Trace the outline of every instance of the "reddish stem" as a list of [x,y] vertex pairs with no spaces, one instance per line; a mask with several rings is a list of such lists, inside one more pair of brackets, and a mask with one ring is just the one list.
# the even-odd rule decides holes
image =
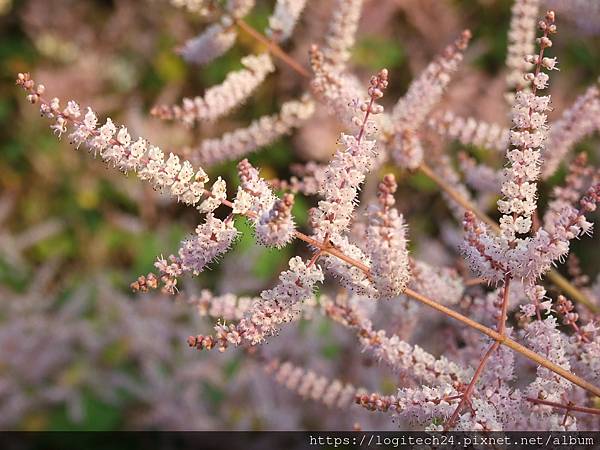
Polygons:
[[309,72],[305,68],[300,65],[284,51],[273,41],[267,38],[244,21],[244,20],[240,18],[235,21],[239,28],[269,48],[270,52],[279,58],[291,68],[303,77],[306,78],[310,78],[311,76]]
[[525,399],[532,403],[550,406],[554,408],[565,409],[568,411],[572,411],[590,414],[596,415],[600,415],[600,409],[596,408],[586,407],[574,405],[569,402],[569,404],[564,404],[545,400],[534,398],[529,398],[529,397]]
[[444,431],[447,431],[453,427],[463,407],[470,402],[470,397],[475,387],[477,381],[482,373],[487,362],[491,355],[496,351],[500,344],[499,342],[493,342],[484,355],[471,381],[462,397],[460,402],[452,415],[448,420],[444,426]]

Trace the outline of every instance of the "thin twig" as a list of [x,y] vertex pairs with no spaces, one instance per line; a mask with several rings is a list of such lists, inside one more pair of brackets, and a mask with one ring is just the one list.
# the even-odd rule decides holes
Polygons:
[[510,296],[509,298],[509,293],[511,278],[509,274],[505,275],[503,290],[501,309],[501,313],[498,320],[498,324],[497,329],[500,334],[505,335],[507,316]]
[[444,431],[447,431],[452,428],[464,406],[470,403],[470,397],[474,390],[477,381],[481,375],[488,360],[495,351],[499,348],[500,344],[499,342],[494,342],[487,350],[477,368],[466,390],[462,395],[461,400],[451,416],[444,426]]
[[464,286],[468,287],[481,285],[487,283],[487,280],[483,278],[479,277],[475,278],[468,279],[463,282]]
[[545,405],[550,406],[555,408],[566,409],[569,411],[573,411],[591,414],[596,415],[600,415],[600,409],[596,408],[587,407],[579,406],[571,404],[563,404],[545,400],[534,398],[527,397],[526,400],[533,403]]
[[240,18],[235,20],[236,25],[242,30],[261,43],[268,47],[269,51],[284,62],[297,73],[306,78],[310,78],[310,73],[296,61],[292,58],[273,41],[269,39],[252,27],[246,22]]
[[[452,427],[465,404],[470,404],[470,398],[474,390],[475,385],[490,357],[500,346],[500,342],[494,342],[489,348],[483,356],[470,383],[462,396],[461,401],[456,408],[452,415],[446,423],[444,429],[447,430]],[[509,301],[509,295],[511,278],[508,274],[505,276],[502,296],[502,301],[500,315],[498,318],[497,329],[500,335],[505,336],[506,324]]]

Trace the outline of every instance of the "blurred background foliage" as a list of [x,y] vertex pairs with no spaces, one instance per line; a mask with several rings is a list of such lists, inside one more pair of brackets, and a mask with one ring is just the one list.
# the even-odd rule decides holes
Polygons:
[[[130,176],[126,177],[68,145],[64,137],[59,143],[13,83],[17,72],[28,71],[54,95],[92,106],[169,150],[233,128],[275,110],[282,100],[300,92],[300,80],[284,67],[264,84],[245,106],[217,125],[201,126],[188,132],[175,125],[165,125],[147,115],[152,105],[202,93],[204,89],[223,80],[229,71],[239,68],[242,55],[261,49],[260,45],[242,33],[235,48],[205,68],[186,66],[173,50],[205,25],[199,18],[170,6],[166,0],[0,0],[0,279],[2,302],[26,296],[38,270],[52,263],[55,269],[42,295],[52,297],[56,310],[83,285],[90,300],[98,295],[97,278],[100,274],[127,303],[148,301],[128,295],[128,284],[151,269],[158,254],[175,251],[180,240],[196,226],[194,212],[162,197]],[[365,0],[365,15],[351,62],[362,79],[383,66],[390,70],[392,81],[386,99],[390,104],[405,92],[411,77],[463,27],[470,27],[475,35],[466,70],[478,74],[455,83],[472,83],[473,90],[483,97],[496,95],[504,64],[511,2],[507,0],[414,1]],[[238,220],[242,236],[224,262],[193,281],[193,286],[252,294],[269,284],[294,252],[307,252],[300,247],[275,251],[256,247],[248,224]],[[567,105],[600,75],[599,38],[579,33],[575,24],[559,24],[561,29],[556,46],[561,70],[553,79],[552,93],[557,110]],[[85,413],[76,420],[63,405],[44,407],[9,426],[26,429],[112,429],[130,426],[124,416],[138,405],[124,393],[116,404],[107,403],[85,388],[80,399]],[[438,232],[435,219],[448,215],[434,183],[419,175],[399,174],[401,185],[410,195],[400,201],[408,207],[412,241]],[[288,136],[251,156],[266,177],[288,177],[290,164],[308,159],[302,147],[307,141]],[[140,361],[134,358],[124,342],[118,340],[106,348],[103,365],[131,372],[139,371]],[[575,247],[587,273],[595,277],[600,261],[596,239]],[[259,30],[264,29],[274,2],[261,0],[247,21]],[[217,410],[225,394],[220,386],[203,380],[202,394],[209,407]],[[502,98],[477,106],[478,97],[462,104],[465,112],[486,114],[493,119]],[[322,356],[337,358],[343,348],[327,337],[332,332],[326,323],[320,329]],[[209,174],[226,177],[231,190],[236,182],[235,162],[212,167]],[[306,211],[313,201],[299,196],[293,213],[302,227],[307,223]],[[64,383],[76,383],[85,362],[85,356],[62,373]],[[225,381],[235,375],[241,362],[235,358],[222,366]],[[589,139],[579,146],[597,163],[597,139]],[[93,324],[102,324],[104,312],[92,307],[85,313]],[[292,43],[289,51],[304,64],[305,47]],[[328,17],[315,13],[322,2],[309,1],[309,12],[324,23]],[[490,159],[478,149],[469,149],[478,159]],[[335,131],[330,142],[319,145],[335,150]],[[201,358],[196,353],[183,351],[181,358]],[[196,332],[184,319],[182,327],[189,333]],[[0,325],[9,316],[0,308]],[[7,375],[0,360],[0,379]],[[565,175],[561,171],[552,182]]]

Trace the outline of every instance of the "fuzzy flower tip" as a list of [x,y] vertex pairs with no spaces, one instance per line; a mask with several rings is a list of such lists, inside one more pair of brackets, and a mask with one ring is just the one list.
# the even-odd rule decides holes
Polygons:
[[418,131],[425,121],[426,117],[440,100],[445,89],[451,80],[451,76],[458,70],[459,65],[463,58],[463,54],[471,38],[470,30],[464,30],[461,35],[453,44],[448,46],[441,55],[431,62],[420,76],[411,82],[407,92],[398,102],[393,110],[393,120],[395,128],[394,136],[393,157],[400,166],[415,170],[421,163],[423,158],[423,150],[418,135]]
[[236,160],[269,144],[289,133],[294,129],[302,125],[315,112],[315,104],[306,94],[298,100],[291,100],[284,103],[277,114],[263,116],[254,120],[248,127],[240,128],[224,133],[221,137],[205,139],[196,147],[184,149],[191,159],[210,166],[223,161]]
[[289,260],[289,270],[282,272],[279,277],[279,283],[272,289],[261,292],[261,297],[267,301],[272,301],[280,303],[294,304],[308,299],[312,294],[315,284],[324,280],[323,272],[319,266],[315,264],[305,264],[301,258],[297,256]]
[[507,158],[510,164],[504,171],[504,181],[502,185],[502,193],[505,197],[498,202],[498,209],[503,215],[500,221],[500,226],[503,233],[508,239],[514,239],[516,234],[528,234],[532,224],[531,217],[537,206],[537,180],[540,174],[541,154],[548,131],[546,111],[550,109],[550,97],[537,95],[538,91],[546,88],[548,84],[548,75],[540,69],[544,68],[549,71],[556,68],[554,59],[549,64],[550,59],[544,56],[544,51],[553,45],[548,36],[556,31],[553,18],[547,15],[546,20],[540,23],[544,35],[538,40],[540,48],[539,55],[526,55],[526,60],[534,64],[536,68],[535,72],[525,74],[524,78],[531,84],[531,92],[518,91],[512,110],[513,127],[509,137],[511,146],[507,151]]
[[337,379],[331,380],[317,374],[310,370],[306,370],[287,361],[282,363],[277,360],[273,360],[266,366],[265,370],[272,375],[276,382],[295,392],[304,398],[309,398],[323,403],[329,407],[347,408],[357,395],[360,396],[365,395],[365,389],[358,389],[352,385],[341,381]]
[[349,135],[342,133],[340,139],[341,149],[337,151],[325,171],[324,176],[319,188],[319,193],[325,198],[319,202],[318,209],[314,218],[320,232],[331,235],[345,231],[349,225],[354,207],[354,202],[359,188],[373,164],[376,154],[375,147],[376,141],[364,138],[369,122],[369,116],[383,113],[383,107],[375,102],[382,97],[388,83],[388,70],[382,69],[377,76],[371,78],[369,90],[369,100],[362,102],[360,108],[364,118],[354,117],[353,121],[360,125],[358,135]]
[[523,79],[522,74],[532,69],[532,64],[524,59],[526,55],[533,53],[535,49],[534,45],[536,29],[536,21],[538,14],[540,0],[516,0],[512,6],[510,27],[508,34],[508,43],[506,65],[509,70],[507,76],[507,85],[509,89],[528,89],[527,83]]
[[[534,350],[566,370],[570,370],[570,364],[566,354],[567,341],[565,337],[557,328],[556,318],[552,317],[546,318],[548,319],[535,321],[528,325],[526,332],[529,344]],[[536,380],[528,387],[528,393],[530,397],[558,402],[562,402],[562,397],[572,389],[572,385],[567,381],[544,367],[538,367]],[[538,411],[547,407],[534,406],[534,409]]]
[[325,56],[329,63],[333,65],[342,66],[348,61],[351,55],[350,50],[353,46],[355,41],[355,35],[357,30],[362,8],[363,0],[337,0],[334,9],[334,13],[328,29],[324,51]]
[[233,207],[233,212],[244,214],[251,219],[256,231],[256,237],[259,243],[269,246],[282,247],[294,239],[295,225],[291,212],[294,198],[293,194],[285,194],[282,200],[276,197],[265,180],[260,177],[258,172],[246,159],[238,163],[238,170],[241,182]]
[[215,326],[215,336],[196,335],[188,338],[188,346],[203,350],[209,350],[216,347],[222,352],[231,345],[238,346],[243,344],[253,346],[260,344],[269,336],[276,334],[283,323],[293,321],[298,315],[300,304],[312,297],[315,284],[324,280],[321,268],[314,264],[305,264],[300,257],[292,257],[289,262],[289,270],[282,272],[279,277],[279,282],[274,288],[261,292],[261,301],[256,302],[245,312],[244,316],[237,325],[220,323]]
[[241,182],[235,199],[233,205],[233,212],[237,214],[243,214],[251,216],[255,221],[259,219],[264,212],[271,210],[277,198],[265,180],[261,178],[257,169],[251,165],[247,159],[243,159],[238,165],[238,172]]
[[269,26],[266,33],[270,38],[278,42],[284,41],[290,38],[298,19],[305,7],[307,0],[277,0],[273,14],[269,17]]
[[365,175],[372,165],[374,154],[375,141],[365,139],[360,141],[354,136],[342,134],[341,139],[342,149],[335,154],[325,173],[325,177],[319,191],[326,198],[318,203],[321,217],[318,221],[322,230],[332,234],[345,231],[350,222],[354,207],[354,200],[359,187],[365,179]]
[[294,195],[287,193],[282,198],[275,201],[271,209],[264,212],[256,222],[256,235],[259,242],[268,246],[282,247],[287,244],[293,239],[295,227],[291,212],[294,200]]
[[368,253],[371,258],[371,272],[374,279],[375,286],[380,296],[384,298],[391,298],[400,294],[405,288],[410,278],[406,234],[406,227],[402,217],[394,207],[395,201],[394,196],[397,186],[394,176],[390,174],[385,176],[378,189],[378,203],[369,207],[369,224],[367,230],[367,247]]
[[164,284],[164,291],[174,293],[177,280],[184,272],[190,272],[197,275],[205,270],[206,266],[229,249],[239,233],[231,219],[221,220],[215,217],[210,212],[206,217],[206,221],[197,227],[194,234],[187,239],[183,241],[177,255],[172,255],[167,259],[160,257],[154,265],[159,272],[161,280]]
[[183,58],[188,62],[200,65],[205,65],[227,52],[235,43],[237,36],[237,32],[230,27],[234,24],[229,16],[224,16],[220,23],[216,23],[210,26],[204,31],[195,37],[187,41],[178,51]]
[[175,196],[182,202],[193,205],[199,202],[204,192],[204,185],[208,180],[208,176],[202,168],[195,169],[189,161],[181,162],[178,156],[170,153],[167,158],[159,147],[151,145],[141,137],[136,140],[131,137],[126,127],[117,127],[109,117],[104,124],[99,126],[98,118],[94,111],[89,107],[83,112],[75,101],[69,101],[63,110],[60,106],[60,102],[57,98],[47,101],[43,96],[45,89],[43,85],[36,85],[28,74],[19,74],[17,84],[23,87],[28,93],[28,100],[33,103],[39,103],[41,114],[56,121],[51,127],[59,137],[71,127],[70,142],[79,147],[84,144],[95,155],[99,155],[106,162],[125,172],[135,171],[140,179],[148,181],[157,189]]
[[250,55],[243,58],[241,62],[245,69],[229,73],[222,84],[209,88],[203,97],[184,98],[182,105],[167,106],[163,105],[154,107],[150,113],[164,120],[175,120],[180,121],[189,126],[201,121],[213,121],[225,115],[244,102],[258,87],[275,68],[270,56],[265,53],[258,55]]

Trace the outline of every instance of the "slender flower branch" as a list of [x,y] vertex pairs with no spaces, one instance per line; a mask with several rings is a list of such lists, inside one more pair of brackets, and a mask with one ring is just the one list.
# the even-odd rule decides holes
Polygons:
[[[486,223],[496,233],[500,233],[500,228],[495,220],[490,217],[482,210],[465,198],[448,183],[436,174],[426,163],[422,163],[417,169],[433,181],[450,197],[467,211],[472,211],[478,218]],[[594,313],[600,313],[600,306],[596,305],[591,299],[556,270],[552,269],[545,275],[554,285],[564,292],[575,301],[582,304]]]
[[258,41],[267,46],[270,52],[285,63],[304,78],[310,78],[310,73],[296,61],[292,58],[275,43],[249,25],[248,23],[241,18],[235,19],[235,22],[238,27],[246,33]]
[[[462,396],[461,400],[452,415],[447,421],[444,427],[445,430],[452,428],[464,406],[471,403],[470,398],[474,391],[476,383],[483,371],[491,355],[500,347],[500,343],[497,341],[490,345],[480,362],[471,381]],[[506,274],[503,285],[501,310],[497,324],[497,328],[500,335],[505,336],[507,314],[509,302],[509,294],[511,278],[509,274]]]
[[476,383],[483,371],[487,362],[493,353],[499,348],[500,344],[499,342],[494,342],[489,347],[479,364],[475,372],[471,381],[467,387],[461,398],[461,400],[451,416],[444,425],[444,431],[447,431],[453,427],[460,413],[465,405],[470,404],[470,398],[475,388]]
[[[366,113],[363,120],[357,119],[354,125],[361,128],[354,136],[342,135],[343,148],[328,167],[325,200],[319,204],[323,216],[321,222],[329,222],[330,227],[313,227],[316,234],[309,236],[295,230],[291,215],[292,195],[279,199],[267,188],[271,194],[266,202],[260,192],[242,186],[245,193],[267,208],[240,209],[243,203],[239,198],[233,203],[227,200],[225,183],[219,178],[210,192],[203,188],[209,177],[201,170],[194,172],[189,161],[182,166],[174,154],[166,161],[158,148],[148,147],[143,138],[132,144],[126,129],[117,130],[110,119],[100,128],[96,129],[97,118],[90,109],[82,121],[78,105],[70,103],[64,111],[59,111],[58,98],[48,102],[42,98],[43,86],[33,86],[31,81],[22,76],[19,83],[28,90],[31,103],[41,102],[46,116],[57,119],[52,128],[58,135],[66,131],[67,123],[76,125],[75,142],[87,144],[107,161],[126,171],[137,171],[141,178],[195,206],[204,195],[210,201],[196,207],[213,220],[212,211],[221,204],[231,207],[232,211],[223,222],[224,226],[233,228],[233,214],[241,214],[260,222],[266,236],[270,230],[284,228],[286,234],[276,242],[263,239],[261,243],[279,245],[287,243],[292,235],[308,244],[314,252],[307,265],[299,256],[290,259],[290,270],[280,274],[280,283],[273,289],[263,292],[259,306],[241,319],[241,326],[218,323],[216,336],[190,337],[189,344],[200,349],[225,348],[242,344],[255,345],[277,332],[283,323],[293,319],[298,305],[312,297],[314,283],[323,281],[323,273],[316,263],[321,257],[326,263],[351,272],[354,279],[382,294],[385,283],[377,284],[378,278],[385,282],[389,271],[385,274],[386,254],[378,260],[360,246],[351,244],[345,235],[351,223],[358,189],[375,158],[375,142],[366,138],[374,134],[375,126],[368,121],[370,113],[382,112],[383,108],[375,104],[375,99],[382,96],[381,89],[387,85],[387,71],[383,71],[371,83],[370,100],[359,106]],[[551,376],[570,388],[561,377],[600,397],[600,388],[571,373],[569,364],[563,364],[534,341],[529,341],[535,352],[508,337],[506,331],[511,276],[518,277],[513,270],[503,270],[495,282],[505,281],[496,331],[445,306],[428,290],[426,296],[404,286],[393,290],[392,294],[404,294],[484,334],[493,340],[483,356],[472,378],[469,371],[450,386],[441,386],[433,397],[445,407],[443,417],[448,417],[454,407],[448,400],[456,400],[458,405],[446,423],[446,430],[454,425],[466,405],[479,414],[477,402],[488,401],[475,393],[478,381],[487,387],[490,369],[484,370],[487,365],[498,365],[500,353],[513,354],[500,346],[506,346],[559,376]],[[310,78],[308,71],[281,49],[276,38],[270,39],[258,32],[235,14],[228,27],[236,26],[266,46],[273,55],[281,59],[302,77]],[[437,183],[457,204],[485,220],[493,230],[499,231],[499,225],[476,207],[450,184],[423,163],[419,169]],[[535,73],[530,74],[534,94],[538,86],[545,87],[547,76],[540,72],[541,65],[551,70],[556,63],[555,59],[543,58],[543,47],[552,45],[545,31]],[[200,247],[191,242],[181,266],[199,273],[208,262],[197,256],[215,256],[221,252],[196,251]],[[530,220],[536,205],[532,202],[525,207],[504,208],[504,220],[500,225],[506,230],[510,217]],[[537,392],[528,392],[530,402],[567,410],[563,427],[570,411],[588,412],[595,409],[535,399]],[[360,341],[367,344],[381,344],[385,335],[362,325]],[[382,220],[371,225],[390,228],[387,213],[394,200],[391,194],[383,206]],[[517,118],[525,122],[540,121],[533,108],[523,108]],[[507,198],[520,201],[535,198],[535,189],[513,194],[503,192]],[[566,322],[578,332],[577,318],[567,304],[563,311]],[[591,211],[600,197],[600,189],[582,204],[582,212]],[[212,246],[218,240],[209,225],[199,235]],[[584,213],[576,213],[566,221],[554,224],[569,230]],[[514,183],[523,191],[534,176],[522,177],[514,175]],[[156,284],[155,278],[137,280],[141,290]],[[526,227],[515,225],[515,234],[527,235],[531,224]],[[545,115],[543,124],[518,127],[528,133],[545,125]],[[398,341],[390,337],[388,348],[400,352]],[[525,149],[541,145],[514,144],[523,154]],[[501,389],[503,380],[509,378],[494,375],[500,382],[491,389]],[[174,269],[164,261],[164,272]],[[225,241],[231,242],[238,231],[231,230],[231,238]],[[564,398],[559,394],[549,399],[560,401]],[[580,296],[565,290],[573,298],[579,301]],[[533,170],[539,165],[535,161],[528,166]],[[350,111],[360,103],[352,103]],[[563,279],[570,288],[578,290]]]
[[[584,380],[578,376],[560,367],[506,336],[439,303],[408,288],[402,293],[472,328],[477,330],[493,339],[500,344],[508,347],[540,365],[556,373],[566,379],[600,398],[600,388]],[[349,257],[337,249],[329,247],[318,241],[298,231],[295,231],[295,237],[320,250],[325,253],[328,253],[361,270],[370,278],[370,269],[361,262]],[[233,204],[226,199],[221,202],[226,206],[233,207]]]
[[562,368],[508,337],[471,319],[408,288],[404,292],[404,294],[426,305],[443,313],[452,318],[461,322],[470,327],[479,331],[503,345],[508,347],[540,365],[554,372],[564,378],[599,397],[600,397],[600,388],[584,380],[578,376]]

